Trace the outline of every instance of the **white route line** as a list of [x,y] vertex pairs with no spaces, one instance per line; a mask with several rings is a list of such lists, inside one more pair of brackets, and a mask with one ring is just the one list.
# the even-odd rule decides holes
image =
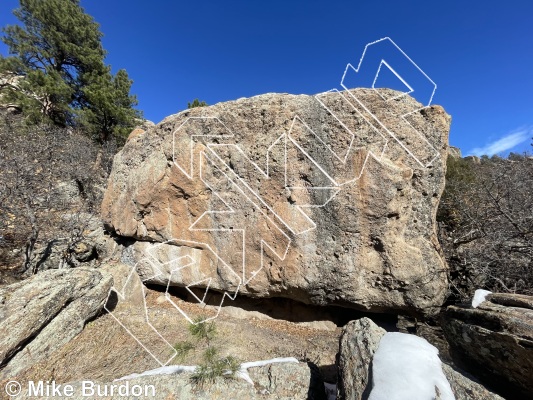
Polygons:
[[[414,93],[414,89],[404,80],[402,76],[395,71],[385,60],[381,60],[373,82],[371,87],[375,90],[375,85],[381,71],[381,67],[384,65],[406,86],[409,90],[408,92],[402,93],[387,100],[392,100],[403,97],[404,96],[408,94]],[[382,95],[378,92],[378,93],[383,100],[386,100]]]
[[[300,205],[296,205],[295,208],[299,210],[303,218],[308,221],[311,227],[302,231],[295,230],[294,227],[277,213],[269,203],[264,200],[262,196],[249,185],[244,178],[240,176],[234,171],[227,164],[213,149],[215,147],[226,146],[235,148],[238,152],[262,174],[264,178],[271,179],[267,168],[267,172],[263,171],[259,166],[249,159],[239,146],[230,144],[225,145],[209,144],[208,149],[212,150],[212,154],[216,157],[218,161],[222,163],[227,170],[231,172],[236,180],[241,183],[252,193],[259,204],[255,202],[247,196],[247,199],[255,204],[259,208],[261,208],[260,204],[265,207],[288,229],[295,235],[299,235],[309,231],[315,229],[316,225],[312,219],[304,212],[302,210]],[[325,205],[340,191],[334,186],[332,187],[320,187],[306,188],[309,190],[332,190],[336,192],[333,195],[329,197],[325,203],[319,206],[320,207]],[[301,151],[333,182],[334,182],[320,166],[314,162],[305,151]],[[287,170],[287,158],[285,152],[285,170]],[[287,180],[287,173],[285,173],[285,183]],[[234,180],[228,177],[232,182]],[[283,188],[291,188],[286,186]],[[277,142],[281,137],[276,140]],[[301,149],[298,145],[297,147]],[[225,172],[223,173],[227,176]]]
[[[341,80],[341,85],[353,99],[371,115],[376,123],[380,126],[422,167],[428,167],[441,155],[432,145],[423,134],[420,133],[405,117],[410,114],[417,112],[429,106],[431,103],[437,88],[437,86],[421,68],[393,41],[388,37],[386,37],[370,43],[366,45],[356,69],[348,62]],[[412,111],[398,117],[409,125],[417,135],[436,155],[426,164],[420,161],[397,137],[394,133],[385,126],[383,122],[372,113],[365,105],[362,100],[353,94],[345,84],[345,77],[351,68],[356,74],[360,72],[365,55],[369,47],[383,41],[388,41],[416,68],[433,86],[433,90],[426,106]],[[385,64],[397,78],[401,80],[411,91],[394,97],[394,99],[404,96],[413,92],[414,90],[386,61],[382,59],[379,65],[377,73],[371,86],[375,90],[374,86],[380,71],[382,64]],[[386,101],[381,94],[377,91],[380,97]]]
[[[187,117],[179,127],[174,130],[173,135],[173,159],[174,165],[180,169],[191,181],[194,175],[194,145],[196,142],[191,139],[198,137],[227,138],[235,136],[218,117]],[[185,170],[183,166],[176,162],[175,158],[176,152],[175,133],[191,121],[192,120],[212,120],[216,121],[222,125],[226,130],[230,134],[223,135],[209,134],[195,135],[191,135],[190,146],[189,144],[190,152],[190,167],[189,172]]]
[[[162,361],[128,328],[112,310],[107,308],[107,304],[113,291],[120,300],[125,300],[126,296],[125,292],[128,284],[131,280],[133,274],[137,274],[136,269],[137,265],[145,260],[143,259],[133,266],[121,290],[119,290],[114,286],[110,289],[104,309],[110,314],[112,318],[122,326],[126,331],[144,350],[162,366],[166,365],[172,361],[178,353],[174,348],[160,333],[152,324],[149,317],[146,303],[145,290],[144,285],[141,285],[143,304],[143,313],[147,324],[167,346],[173,353],[166,361]],[[154,270],[159,272],[148,279],[150,279],[163,273],[158,269],[156,265],[152,264]]]
[[[221,169],[220,170],[204,151],[200,155],[213,164],[214,168],[217,168],[227,179],[248,201],[248,202],[267,218],[271,222],[287,240],[287,245],[283,254],[280,254],[264,240],[261,238],[261,250],[263,246],[267,246],[280,260],[284,260],[289,250],[292,241],[288,235],[281,230],[278,226],[261,207],[256,204],[244,190]],[[243,231],[243,258],[242,256],[243,263],[242,268],[244,285],[247,285],[252,278],[263,268],[263,252],[261,252],[261,266],[259,270],[255,271],[253,275],[250,279],[246,280],[245,273],[246,268],[245,261],[245,230],[243,229],[238,231]],[[205,214],[215,213],[217,211],[206,211],[194,222],[189,229],[193,230],[192,228],[199,220],[203,218]],[[227,211],[235,214],[235,210],[220,197],[217,195],[222,201],[231,211]],[[204,183],[211,189],[213,193],[217,192],[203,178],[202,172],[200,176]],[[237,231],[236,229],[231,230],[229,229],[204,229],[210,231]],[[203,163],[200,163],[200,168],[203,172]],[[214,153],[212,154],[218,159],[217,155]],[[226,162],[222,164],[226,166]],[[250,189],[254,194],[253,190]]]
[[[395,42],[389,37],[384,37],[373,42],[366,44],[360,59],[357,69],[355,69],[356,73],[360,70],[366,53],[368,48],[376,44],[384,41],[388,41],[426,78],[432,84],[434,88],[431,95],[426,107],[430,105],[432,101],[437,88],[436,83],[415,63]],[[387,65],[391,70],[407,87],[411,89],[410,93],[414,90],[387,64]],[[377,81],[377,75],[373,82]],[[374,83],[371,87],[374,88]],[[351,63],[346,66],[350,65],[351,67]]]
[[[383,138],[384,142],[380,154],[376,154],[371,150],[369,150],[358,175],[348,181],[340,182],[338,179],[334,180],[337,185],[341,186],[355,182],[361,177],[364,172],[367,163],[370,157],[372,157],[381,164],[382,164],[381,160],[385,152],[387,146],[388,140],[382,133],[371,124],[368,120],[351,102],[346,99],[345,95],[335,88],[326,92],[314,96],[317,101],[340,123],[342,127],[348,131],[352,137],[344,158],[341,158],[338,154],[333,151],[334,150],[309,128],[308,128],[333,155],[346,167],[348,159],[349,158],[356,135],[351,129],[347,127],[335,113],[327,107],[325,103],[320,98],[320,96],[325,96],[329,93],[338,93],[346,104],[350,106],[358,115],[366,121],[368,126]],[[357,147],[352,150],[360,149],[364,149],[364,147]]]
[[[207,321],[217,318],[225,299],[235,300],[242,284],[242,280],[238,274],[214,251],[209,244],[195,241],[178,239],[173,239],[157,244],[145,252],[154,260],[150,263],[160,263],[163,265],[178,263],[178,266],[172,269],[168,276],[167,284],[165,294],[166,299],[191,323],[198,323]],[[169,292],[172,281],[172,276],[177,272],[185,268],[196,265],[196,262],[188,255],[178,257],[162,263],[158,259],[156,253],[158,248],[164,245],[171,245],[179,247],[196,248],[200,248],[204,250],[208,250],[227,271],[232,274],[238,283],[232,296],[228,291],[224,291],[222,297],[221,301],[217,309],[216,315],[198,321],[194,321],[173,300]],[[190,289],[196,284],[207,279],[211,279],[211,276],[204,279],[184,286],[194,297],[198,299],[195,293]],[[179,261],[187,258],[191,261],[181,265]],[[200,304],[205,305],[204,301],[208,290],[206,290]]]

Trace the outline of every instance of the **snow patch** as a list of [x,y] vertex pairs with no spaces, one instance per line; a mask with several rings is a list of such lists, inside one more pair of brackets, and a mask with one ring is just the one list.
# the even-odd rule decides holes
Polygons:
[[424,339],[413,335],[394,332],[385,334],[382,338],[373,359],[373,386],[368,400],[432,400],[436,398],[437,389],[440,395],[439,400],[455,400],[455,397],[447,380],[442,370],[442,363],[438,356],[438,350]]
[[276,358],[268,360],[257,361],[253,362],[249,362],[241,364],[240,369],[235,375],[246,381],[252,385],[254,385],[254,383],[250,377],[247,370],[249,368],[255,367],[259,367],[274,363],[293,362],[298,363],[298,359],[291,357],[286,358]]
[[[139,374],[134,373],[114,380],[117,381],[137,378],[143,376],[162,375],[177,374],[185,372],[194,372],[197,367],[195,366],[188,366],[175,365],[171,366],[166,366],[143,372]],[[237,370],[236,376],[244,380],[253,385],[254,384],[248,373],[247,368],[259,367],[274,363],[293,362],[298,363],[298,359],[291,357],[287,358],[277,358],[252,362],[242,363],[238,372]]]
[[179,374],[183,372],[193,372],[196,370],[196,366],[188,366],[174,365],[172,366],[168,366],[162,367],[155,369],[146,371],[139,374],[135,373],[116,379],[114,380],[117,381],[129,379],[132,379],[144,376],[158,375]]
[[292,362],[297,363],[299,362],[296,358],[292,357],[289,357],[285,358],[277,358],[266,360],[251,362],[249,362],[241,364],[241,369],[247,369],[253,367],[259,367],[264,366],[270,364],[277,363]]
[[473,308],[477,308],[480,304],[486,300],[486,296],[492,293],[492,292],[485,290],[481,289],[477,289],[475,292],[472,302],[472,306]]

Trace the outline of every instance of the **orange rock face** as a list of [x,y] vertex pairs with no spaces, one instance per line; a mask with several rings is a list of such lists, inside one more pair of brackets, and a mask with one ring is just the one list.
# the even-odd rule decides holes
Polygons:
[[335,305],[373,311],[430,312],[443,301],[447,287],[446,265],[441,256],[435,230],[435,213],[443,189],[450,118],[439,105],[425,108],[408,96],[391,98],[395,91],[359,89],[351,91],[322,93],[315,96],[270,94],[185,111],[169,117],[143,133],[133,135],[115,159],[102,207],[105,224],[119,235],[137,240],[123,252],[123,262],[135,265],[142,279],[156,284],[187,287],[201,299],[206,290],[256,297],[285,297],[312,304]]

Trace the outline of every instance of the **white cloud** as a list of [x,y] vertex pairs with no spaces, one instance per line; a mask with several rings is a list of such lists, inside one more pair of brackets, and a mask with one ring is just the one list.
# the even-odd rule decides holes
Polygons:
[[482,147],[478,147],[473,149],[468,152],[468,154],[477,156],[486,155],[491,156],[495,154],[501,153],[511,149],[529,139],[533,136],[533,127],[529,127],[525,128],[521,128],[514,131],[497,140]]

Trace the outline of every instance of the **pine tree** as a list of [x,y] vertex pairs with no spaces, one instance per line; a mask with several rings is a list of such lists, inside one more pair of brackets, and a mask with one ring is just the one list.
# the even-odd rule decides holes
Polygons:
[[201,101],[197,98],[192,101],[194,102],[188,102],[188,106],[187,104],[188,109],[199,107],[203,107],[208,105],[205,101]]
[[132,82],[129,78],[126,70],[119,70],[114,77],[108,69],[104,74],[85,74],[84,76],[86,83],[82,88],[82,107],[78,113],[81,123],[89,129],[92,134],[97,136],[101,142],[105,142],[112,134],[122,137],[126,137],[131,131],[133,124],[141,115],[133,108],[137,103],[136,98],[129,95]]
[[218,376],[227,379],[234,378],[236,373],[240,370],[241,364],[239,360],[232,356],[220,356],[220,349],[216,346],[214,342],[217,335],[216,323],[207,321],[206,316],[198,316],[188,327],[189,332],[193,338],[194,342],[186,341],[179,342],[174,346],[175,354],[178,360],[183,362],[189,353],[197,347],[205,347],[201,357],[202,361],[197,366],[190,380],[196,385],[201,386],[209,383],[213,383]]
[[36,121],[44,117],[60,125],[82,124],[101,138],[107,138],[110,133],[121,134],[126,127],[132,127],[140,115],[138,111],[133,109],[137,102],[135,97],[129,95],[131,83],[126,72],[122,70],[114,77],[104,62],[105,52],[101,43],[102,34],[93,18],[84,11],[77,0],[20,0],[20,8],[14,11],[15,16],[21,21],[22,25],[7,26],[3,29],[4,35],[1,40],[8,45],[12,57],[4,58],[0,57],[0,74],[4,76],[15,74],[23,77],[16,86],[0,86],[4,99],[17,106],[27,116],[29,121]]

